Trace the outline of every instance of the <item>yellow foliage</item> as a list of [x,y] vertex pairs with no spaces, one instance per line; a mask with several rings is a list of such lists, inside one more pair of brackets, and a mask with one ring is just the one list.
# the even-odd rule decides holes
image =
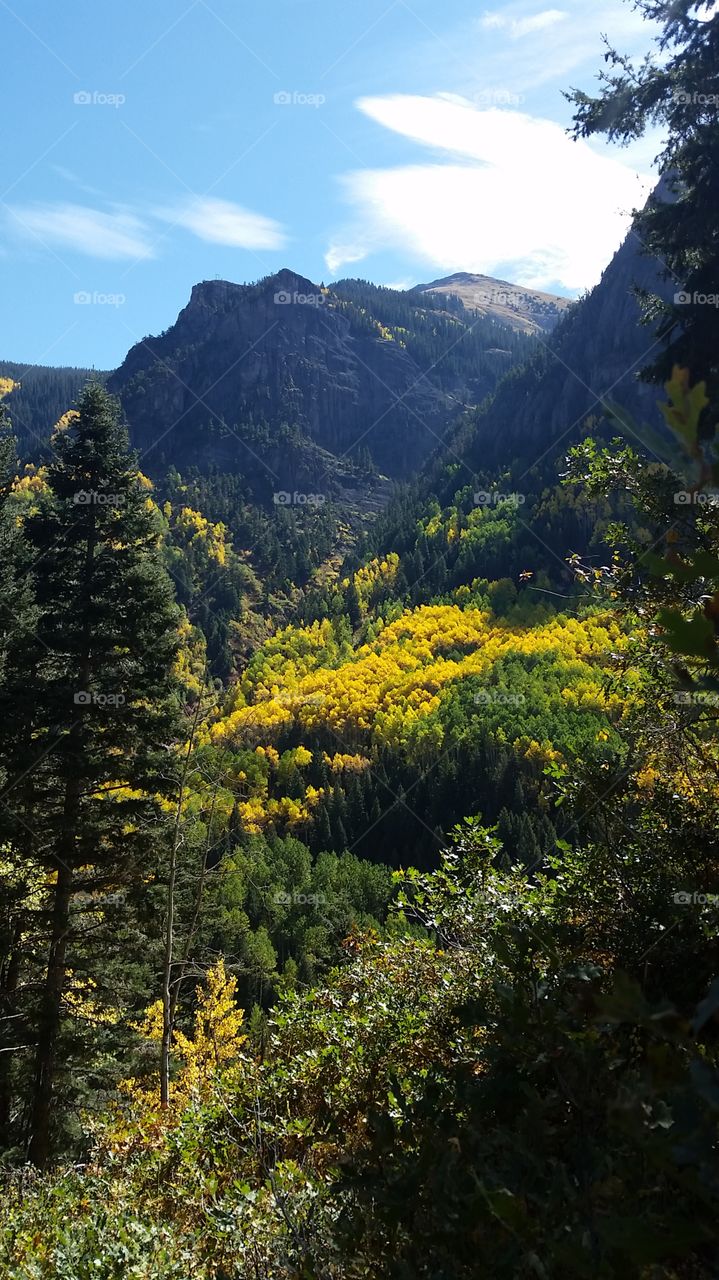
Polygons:
[[204,637],[191,623],[186,613],[183,611],[178,626],[180,645],[175,663],[175,675],[187,691],[199,696],[203,688],[203,676],[205,668],[206,652]]
[[528,760],[544,765],[561,761],[562,757],[561,752],[554,748],[551,743],[545,741],[540,743],[535,740],[524,737],[516,740],[512,744],[515,749]]
[[[246,1037],[240,1034],[245,1014],[235,1003],[237,979],[226,974],[224,959],[220,958],[207,973],[204,984],[196,988],[197,1004],[192,1037],[178,1030],[174,1032],[172,1049],[179,1066],[172,1080],[171,1103],[174,1112],[181,1111],[192,1099],[205,1095],[218,1074],[237,1062]],[[144,1115],[159,1111],[159,1074],[142,1081],[132,1078],[122,1082],[120,1089]],[[148,1010],[136,1029],[152,1044],[159,1046],[162,1040],[163,1014],[162,1001],[157,1001]]]
[[47,477],[47,468],[43,466],[37,468],[32,464],[26,464],[25,475],[16,477],[12,486],[12,492],[22,497],[36,495],[41,493],[48,492]]
[[324,753],[324,760],[332,772],[335,773],[344,771],[358,773],[362,772],[369,767],[370,763],[369,759],[361,755],[354,755],[338,753],[331,757],[326,753]]
[[63,995],[64,1012],[74,1019],[96,1025],[114,1026],[120,1022],[121,1014],[119,1010],[103,1008],[98,1005],[93,995],[97,985],[92,978],[79,978],[71,973],[69,977],[69,983]]
[[60,418],[53,428],[52,435],[63,431],[70,427],[75,421],[79,420],[79,411],[71,409],[65,412]]
[[[383,559],[375,558],[356,572],[352,579],[361,602],[366,605],[371,596],[374,589],[380,584],[390,589],[395,583],[399,567],[399,554],[392,552]],[[350,584],[350,579],[346,578],[342,584],[346,589]]]
[[227,540],[227,527],[221,523],[213,524],[199,512],[189,507],[183,507],[176,521],[175,530],[176,535],[184,536],[188,544],[200,543],[209,558],[222,568],[226,565],[229,548]]
[[[267,742],[293,722],[304,730],[328,729],[340,738],[359,732],[373,734],[383,743],[399,746],[422,737],[424,725],[453,684],[468,677],[486,677],[496,663],[509,655],[559,655],[565,662],[584,662],[588,671],[562,693],[569,705],[609,714],[621,714],[625,700],[618,695],[607,695],[591,667],[601,666],[608,653],[623,648],[626,642],[616,621],[609,615],[593,614],[581,619],[559,615],[536,626],[511,626],[494,620],[489,612],[452,605],[424,605],[387,624],[374,639],[345,655],[345,659],[330,667],[319,659],[332,651],[319,627],[299,629],[287,628],[269,644],[267,653],[260,654],[243,681],[242,705],[211,727],[213,740],[241,743],[247,731],[261,732]],[[374,573],[393,571],[388,557],[385,570],[376,561]],[[440,749],[442,741],[435,731],[432,745]]]
[[652,790],[658,777],[660,776],[659,771],[647,764],[637,775],[635,780],[637,787],[641,790]]

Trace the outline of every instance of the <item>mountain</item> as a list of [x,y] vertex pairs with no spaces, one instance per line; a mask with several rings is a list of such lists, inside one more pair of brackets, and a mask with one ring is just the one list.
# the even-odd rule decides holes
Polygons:
[[[563,589],[573,582],[565,561],[573,550],[606,555],[601,535],[608,519],[621,507],[622,495],[617,493],[615,508],[598,511],[559,482],[567,452],[588,435],[606,441],[622,432],[607,410],[615,404],[638,422],[658,428],[660,390],[639,380],[639,372],[655,357],[657,343],[641,322],[635,288],[666,295],[669,289],[631,231],[592,293],[572,307],[525,364],[510,370],[486,404],[468,413],[448,440],[445,452],[431,459],[411,486],[391,503],[373,532],[372,553],[400,552],[402,573],[415,603],[483,578],[520,580],[520,574],[542,574]],[[643,441],[626,428],[630,443],[641,450]]]
[[327,289],[285,269],[250,286],[215,280],[195,284],[188,303],[169,330],[136,344],[108,383],[121,398],[134,442],[151,473],[194,465],[242,472],[262,498],[279,489],[323,484],[337,472],[346,479],[354,464],[375,468],[392,478],[410,477],[444,438],[448,428],[466,406],[481,403],[512,364],[530,354],[530,340],[493,320],[481,320],[461,309],[452,315],[429,295],[421,300],[360,281],[343,281]]
[[416,287],[412,292],[440,299],[459,299],[464,309],[495,320],[519,332],[530,335],[551,332],[572,304],[569,299],[483,275],[460,272]]
[[637,289],[668,296],[669,288],[659,275],[655,262],[645,254],[631,230],[594,289],[570,310],[548,340],[521,369],[514,371],[504,380],[487,412],[476,415],[476,427],[467,443],[466,460],[471,467],[516,465],[524,472],[541,465],[545,454],[554,459],[585,434],[587,418],[603,420],[607,404],[617,404],[637,417],[650,417],[656,422],[656,402],[662,394],[639,378],[641,370],[654,358],[658,343],[651,329],[642,326],[636,293]]

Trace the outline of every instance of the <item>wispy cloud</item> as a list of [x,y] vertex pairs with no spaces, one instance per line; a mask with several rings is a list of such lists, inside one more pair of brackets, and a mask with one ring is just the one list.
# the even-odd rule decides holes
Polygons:
[[71,203],[39,204],[8,206],[7,214],[10,227],[19,235],[51,246],[73,250],[89,256],[106,259],[148,259],[154,256],[146,224],[134,214],[122,211],[107,212]]
[[518,39],[547,29],[568,18],[568,14],[565,10],[550,9],[519,18],[512,18],[500,12],[487,12],[480,20],[480,27],[486,30],[506,30],[512,39]]
[[215,198],[199,197],[187,200],[176,206],[155,210],[155,216],[174,225],[180,225],[205,241],[226,246],[256,250],[281,248],[286,244],[287,238],[284,228],[276,221],[231,202]]
[[429,39],[411,53],[415,69],[436,83],[448,84],[471,100],[488,85],[502,86],[518,95],[541,94],[550,84],[558,90],[550,117],[568,116],[568,109],[563,107],[559,94],[580,76],[586,89],[591,87],[605,52],[602,33],[606,33],[609,42],[625,54],[642,57],[661,28],[632,5],[621,0],[558,0],[543,6],[535,0],[502,0],[501,7],[488,6],[483,14],[468,16],[448,27],[443,24],[443,40]]
[[445,271],[462,269],[501,275],[527,285],[577,292],[595,283],[625,234],[631,209],[643,202],[652,180],[584,142],[572,142],[560,125],[516,111],[482,110],[457,97],[396,95],[358,100],[362,113],[394,132],[443,154],[444,161],[354,172],[343,179],[346,196],[356,216],[333,237],[325,258],[331,272],[389,246],[414,260]]
[[[54,249],[62,248],[95,258],[144,260],[156,257],[158,240],[149,220],[155,219],[186,230],[204,242],[252,250],[283,248],[287,240],[284,228],[272,219],[228,201],[206,197],[192,197],[177,204],[135,211],[121,210],[108,211],[71,203],[49,203],[8,206],[6,212],[6,228],[20,238]],[[69,181],[77,181],[71,171],[63,171],[61,176]]]

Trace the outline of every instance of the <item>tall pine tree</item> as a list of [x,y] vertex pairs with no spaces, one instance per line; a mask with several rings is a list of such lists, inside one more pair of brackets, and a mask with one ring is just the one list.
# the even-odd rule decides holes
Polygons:
[[29,1014],[35,1052],[28,1125],[30,1159],[42,1166],[51,1154],[54,1104],[59,1080],[67,1094],[73,1059],[84,1047],[76,1022],[103,1024],[103,1009],[115,1001],[113,960],[134,934],[130,924],[133,901],[141,900],[166,823],[161,799],[176,792],[176,767],[171,748],[179,723],[174,667],[178,647],[177,612],[169,579],[162,568],[156,519],[136,473],[117,405],[98,385],[89,385],[81,397],[77,418],[54,437],[55,460],[47,472],[48,491],[23,527],[33,557],[37,618],[33,635],[11,642],[0,699],[0,715],[6,726],[1,749],[5,774],[6,827],[15,856],[41,862],[47,874],[48,897],[39,914],[46,942],[42,967],[35,977],[37,996]]
[[[26,1048],[22,1019],[19,1013],[21,954],[27,945],[31,914],[28,908],[41,871],[28,855],[21,862],[14,858],[12,848],[5,841],[8,809],[5,794],[8,784],[7,774],[0,761],[0,1150],[11,1145],[14,1083],[18,1075],[18,1065]],[[13,652],[21,652],[31,637],[36,620],[30,575],[31,555],[23,535],[13,494],[16,471],[16,446],[5,407],[0,403],[0,689],[8,676]]]

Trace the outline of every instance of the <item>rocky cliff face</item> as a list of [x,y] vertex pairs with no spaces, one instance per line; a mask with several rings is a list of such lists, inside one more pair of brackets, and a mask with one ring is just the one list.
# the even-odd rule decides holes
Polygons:
[[[409,476],[442,441],[446,431],[470,395],[472,404],[492,389],[515,355],[501,326],[493,326],[484,346],[491,349],[478,376],[454,379],[451,391],[432,370],[441,363],[422,358],[427,344],[413,353],[410,331],[388,327],[355,301],[326,290],[287,269],[253,286],[210,280],[194,286],[189,302],[169,330],[134,346],[108,385],[122,400],[134,441],[148,470],[156,474],[168,465],[211,465],[259,476],[269,467],[284,483],[309,478],[331,456],[341,464],[369,456],[379,471],[395,479]],[[452,327],[445,345],[455,347],[465,333],[471,334],[473,317],[453,318],[429,309],[426,330],[439,323]],[[444,355],[441,341],[435,337],[437,353]],[[418,326],[425,315],[415,306]],[[319,463],[316,450],[325,451]]]
[[255,445],[276,455],[268,460],[284,471],[282,453],[293,445],[262,428],[288,427],[309,441],[334,455],[357,455],[362,445],[369,449],[378,468],[391,475],[407,474],[439,442],[454,407],[445,395],[424,378],[420,369],[401,348],[376,336],[353,334],[350,319],[332,298],[309,281],[286,270],[258,286],[240,286],[217,280],[197,284],[176,323],[164,334],[135,346],[109,384],[121,397],[135,442],[154,469],[170,461],[212,459],[217,466],[243,469],[250,465]]

